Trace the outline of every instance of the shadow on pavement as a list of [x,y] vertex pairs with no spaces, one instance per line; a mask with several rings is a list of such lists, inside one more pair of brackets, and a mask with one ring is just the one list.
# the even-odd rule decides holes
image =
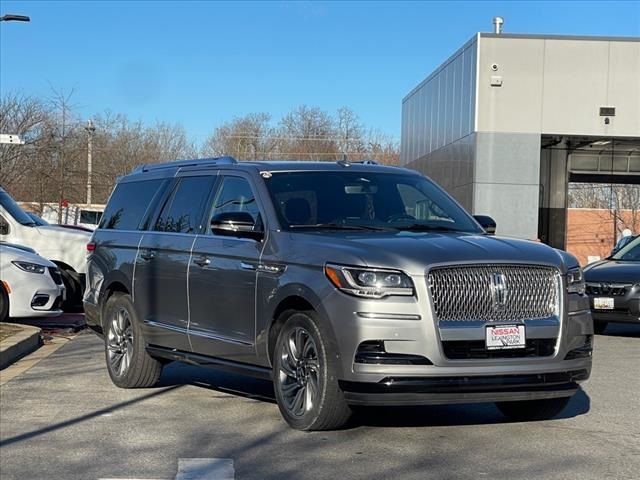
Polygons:
[[47,434],[53,431],[59,430],[91,419],[96,417],[122,409],[132,405],[177,389],[181,387],[180,385],[170,387],[160,390],[156,390],[136,398],[115,404],[105,408],[99,409],[87,414],[57,423],[12,437],[0,441],[0,447],[5,447],[12,444],[31,439],[38,436]]
[[[493,403],[395,407],[354,407],[354,416],[345,428],[350,429],[365,426],[388,427],[415,427],[496,424],[512,422],[502,415]],[[209,368],[182,364],[175,362],[165,366],[159,386],[164,387],[168,386],[191,385],[223,393],[270,403],[275,403],[272,384],[267,381],[228,373]],[[590,397],[580,388],[563,412],[557,418],[563,419],[575,417],[587,413],[590,409]]]
[[271,382],[246,376],[236,375],[211,368],[190,365],[176,362],[165,365],[159,384],[159,387],[181,385],[192,385],[220,392],[271,403],[276,403]]

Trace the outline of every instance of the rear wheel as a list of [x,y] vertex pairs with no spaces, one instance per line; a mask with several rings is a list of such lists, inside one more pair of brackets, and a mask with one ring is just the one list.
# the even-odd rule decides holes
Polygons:
[[566,406],[569,402],[571,397],[558,398],[526,401],[502,402],[497,402],[496,405],[503,415],[511,419],[528,421],[531,420],[545,420],[553,418],[559,414]]
[[0,281],[0,322],[5,322],[8,320],[9,308],[9,298],[8,294],[5,289],[3,284]]
[[300,430],[329,430],[341,427],[348,421],[351,411],[338,384],[337,375],[337,355],[331,351],[328,336],[324,334],[314,312],[289,312],[284,313],[286,320],[277,339],[274,355],[274,387],[276,399],[282,415],[289,425]]
[[597,334],[603,334],[606,329],[608,325],[608,322],[604,321],[594,321],[594,332]]
[[147,353],[145,344],[131,298],[124,293],[116,292],[109,298],[105,307],[104,322],[105,340],[105,353],[108,372],[114,384],[122,388],[141,388],[150,387],[156,384],[162,371],[162,364]]

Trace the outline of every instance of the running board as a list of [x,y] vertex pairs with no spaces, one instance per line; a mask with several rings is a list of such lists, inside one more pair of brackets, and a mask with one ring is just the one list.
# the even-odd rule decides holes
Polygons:
[[145,350],[152,356],[175,361],[201,366],[216,368],[227,372],[244,375],[271,381],[272,377],[270,368],[242,363],[210,356],[150,345],[148,345]]

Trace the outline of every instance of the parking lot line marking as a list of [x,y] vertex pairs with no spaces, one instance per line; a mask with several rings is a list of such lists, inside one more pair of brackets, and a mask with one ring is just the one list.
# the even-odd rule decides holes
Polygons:
[[235,476],[235,472],[232,459],[226,458],[180,458],[178,464],[178,472],[175,480],[234,480]]

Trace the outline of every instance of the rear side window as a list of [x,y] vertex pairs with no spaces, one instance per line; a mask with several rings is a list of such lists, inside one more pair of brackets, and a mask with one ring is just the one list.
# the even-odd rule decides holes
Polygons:
[[159,231],[182,233],[197,233],[200,229],[205,204],[211,192],[213,185],[214,177],[204,176],[182,178],[164,207],[155,225],[154,230]]
[[103,215],[99,228],[114,230],[137,230],[147,210],[163,181],[162,179],[135,182],[121,183],[117,185],[111,197]]

